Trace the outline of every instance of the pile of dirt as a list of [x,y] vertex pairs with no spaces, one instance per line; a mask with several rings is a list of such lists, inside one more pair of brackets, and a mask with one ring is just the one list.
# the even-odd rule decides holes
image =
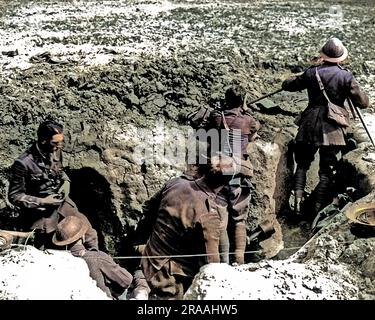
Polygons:
[[[130,245],[129,238],[143,213],[146,200],[156,193],[165,181],[181,173],[185,168],[184,159],[171,157],[181,145],[185,145],[190,129],[185,120],[187,114],[200,106],[220,107],[223,103],[225,88],[232,83],[242,83],[249,92],[249,101],[279,88],[283,79],[308,67],[312,58],[327,38],[337,35],[348,47],[352,58],[347,62],[374,102],[375,67],[374,48],[373,22],[370,18],[374,10],[361,2],[349,3],[334,8],[323,1],[311,5],[301,1],[252,2],[236,1],[225,2],[204,0],[171,2],[167,1],[93,1],[66,3],[59,1],[11,1],[1,11],[0,45],[1,49],[0,112],[0,221],[2,228],[15,227],[17,212],[7,201],[8,171],[13,161],[35,137],[36,128],[42,120],[52,117],[64,124],[66,133],[65,164],[72,181],[71,196],[99,232],[101,248],[113,254],[123,254]],[[261,124],[260,139],[249,147],[255,169],[253,181],[255,188],[248,221],[249,234],[263,218],[275,220],[276,232],[269,241],[262,244],[265,256],[272,257],[283,247],[282,233],[276,215],[286,203],[294,165],[288,153],[288,146],[296,132],[294,117],[307,106],[306,93],[281,93],[250,107]],[[354,156],[347,155],[349,165],[355,162]],[[354,169],[347,178],[359,177]],[[363,166],[363,176],[370,169]]]

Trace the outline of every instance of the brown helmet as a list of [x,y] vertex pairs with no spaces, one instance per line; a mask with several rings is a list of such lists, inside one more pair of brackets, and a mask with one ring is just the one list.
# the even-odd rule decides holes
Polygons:
[[341,41],[337,38],[330,38],[325,44],[320,51],[320,54],[323,60],[334,63],[338,63],[346,59],[348,55],[348,51],[344,46]]
[[375,226],[375,203],[360,203],[352,206],[348,209],[345,213],[348,219],[349,219],[356,223],[371,226]]
[[76,216],[68,216],[61,221],[57,226],[56,231],[53,237],[52,242],[58,246],[62,246],[70,244],[78,240],[83,237],[83,236],[87,231],[89,227],[88,223],[83,218]]
[[0,230],[0,251],[10,248],[13,241],[13,236],[7,232],[3,231]]

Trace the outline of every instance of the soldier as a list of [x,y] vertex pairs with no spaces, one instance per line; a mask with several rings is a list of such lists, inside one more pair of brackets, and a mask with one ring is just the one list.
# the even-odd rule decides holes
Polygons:
[[[182,177],[176,178],[165,185],[160,194],[160,201],[155,222],[151,234],[143,251],[141,262],[143,272],[150,287],[152,294],[156,294],[159,298],[174,299],[181,299],[201,266],[206,263],[220,262],[219,245],[221,231],[226,228],[226,212],[225,203],[220,203],[217,194],[228,181],[235,170],[233,158],[216,156],[212,158],[210,168],[204,176],[195,180]],[[190,255],[182,258],[181,255]]]
[[[252,185],[250,181],[253,171],[247,150],[248,144],[256,138],[260,125],[249,113],[244,110],[246,91],[241,85],[233,85],[226,90],[225,95],[226,105],[223,112],[213,111],[210,115],[206,129],[216,129],[223,133],[221,136],[223,138],[219,145],[219,150],[214,150],[213,143],[208,153],[213,154],[217,151],[221,152],[235,159],[239,165],[239,171],[220,192],[219,196],[228,203],[228,211],[229,219],[228,223],[229,239],[223,233],[221,244],[221,252],[229,252],[229,240],[233,245],[235,253],[234,262],[238,264],[244,263],[244,255],[246,244],[246,222],[251,195],[251,191]],[[223,262],[229,262],[229,255],[223,255]]]
[[346,127],[328,119],[327,114],[328,99],[345,111],[344,103],[345,99],[350,98],[356,107],[365,108],[369,106],[369,99],[362,90],[350,71],[343,68],[338,64],[347,58],[348,52],[340,40],[336,38],[331,38],[325,43],[320,52],[322,63],[317,66],[311,66],[302,75],[292,77],[283,82],[282,88],[287,91],[299,91],[307,88],[309,102],[307,107],[302,113],[298,123],[299,127],[295,142],[295,159],[297,166],[294,178],[295,202],[294,211],[297,216],[301,216],[301,204],[306,183],[306,174],[318,149],[320,158],[319,169],[319,183],[315,190],[316,194],[315,213],[319,212],[330,200],[329,193],[332,188],[332,183],[338,160],[338,155],[346,145],[345,137],[347,132]]
[[68,216],[61,221],[56,227],[56,231],[53,236],[52,241],[55,245],[60,247],[65,246],[74,256],[83,258],[87,264],[90,272],[90,276],[96,281],[98,287],[106,293],[109,298],[118,299],[130,285],[133,279],[132,275],[125,269],[120,266],[107,254],[101,251],[94,249],[87,250],[85,246],[85,235],[91,226],[86,218],[75,216]]
[[[11,175],[8,196],[11,203],[21,208],[20,222],[22,230],[35,230],[34,246],[40,249],[53,248],[53,245],[51,241],[53,233],[58,223],[63,217],[80,214],[74,202],[69,198],[70,180],[63,170],[61,149],[62,150],[64,137],[62,125],[54,121],[49,120],[40,124],[37,133],[37,140],[21,155],[16,159],[11,169]],[[97,233],[93,228],[88,228],[86,236],[86,245],[91,248],[98,248]]]

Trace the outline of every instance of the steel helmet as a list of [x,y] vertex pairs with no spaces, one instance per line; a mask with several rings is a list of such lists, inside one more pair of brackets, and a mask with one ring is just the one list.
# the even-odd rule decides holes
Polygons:
[[352,206],[348,209],[345,213],[348,219],[349,219],[356,223],[371,226],[375,226],[375,203],[360,203]]
[[337,63],[342,61],[346,59],[348,55],[348,51],[344,46],[341,41],[337,38],[330,38],[325,44],[320,51],[320,54],[323,60],[330,62]]
[[76,216],[69,216],[65,218],[57,225],[55,233],[52,239],[53,243],[58,246],[62,246],[70,244],[78,240],[83,237],[83,235],[88,231],[89,225],[83,218]]

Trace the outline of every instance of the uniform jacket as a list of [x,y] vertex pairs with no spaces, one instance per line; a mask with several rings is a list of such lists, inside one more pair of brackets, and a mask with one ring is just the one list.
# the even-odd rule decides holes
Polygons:
[[[68,176],[64,173],[61,158],[61,152],[52,155],[51,159],[47,159],[39,150],[36,143],[35,143],[19,157],[15,161],[11,168],[10,182],[8,196],[11,203],[21,208],[23,224],[23,228],[30,229],[30,228],[45,229],[49,232],[54,230],[51,226],[57,224],[58,216],[56,211],[56,207],[44,207],[45,210],[37,210],[41,207],[41,199],[51,194],[56,193],[65,180],[69,180]],[[69,198],[60,208],[70,210],[76,206]]]
[[77,242],[70,250],[73,255],[84,259],[88,266],[90,275],[96,282],[98,287],[106,293],[108,297],[112,298],[113,297],[117,298],[120,295],[129,287],[133,279],[132,275],[125,269],[119,265],[107,254],[101,251],[93,250],[88,252],[81,243]]
[[[223,113],[226,123],[229,129],[233,130],[234,129],[239,131],[241,135],[241,143],[240,147],[242,156],[247,156],[247,146],[249,142],[249,136],[252,136],[257,131],[259,127],[259,123],[248,113],[244,113],[238,108],[233,108],[235,109],[224,110]],[[213,128],[220,129],[225,129],[225,126],[223,122],[223,117],[221,112],[215,111],[210,114],[207,129]],[[232,139],[230,143],[233,143]]]
[[[144,250],[141,262],[145,276],[148,281],[166,264],[170,264],[167,269],[173,274],[189,277],[193,277],[199,270],[200,266],[209,262],[220,262],[219,249],[219,242],[220,234],[226,227],[225,223],[226,217],[222,217],[217,207],[216,200],[216,193],[206,185],[205,177],[195,180],[190,180],[183,177],[179,177],[168,182],[161,192],[161,199],[154,228]],[[147,256],[185,255],[190,254],[204,254],[210,252],[210,256],[173,258],[163,257],[157,258],[148,258]]]
[[[296,137],[296,141],[312,144],[316,146],[345,145],[345,139],[346,129],[327,119],[327,101],[320,89],[315,73],[315,65],[305,71],[302,75],[285,80],[282,85],[282,88],[287,91],[299,91],[307,88],[309,101],[307,107],[301,115],[301,119],[299,122],[299,129]],[[351,99],[354,105],[360,108],[365,108],[369,106],[369,99],[360,88],[358,83],[351,72],[336,64],[325,62],[317,68],[328,96],[331,102],[344,108],[344,102],[347,98]]]

